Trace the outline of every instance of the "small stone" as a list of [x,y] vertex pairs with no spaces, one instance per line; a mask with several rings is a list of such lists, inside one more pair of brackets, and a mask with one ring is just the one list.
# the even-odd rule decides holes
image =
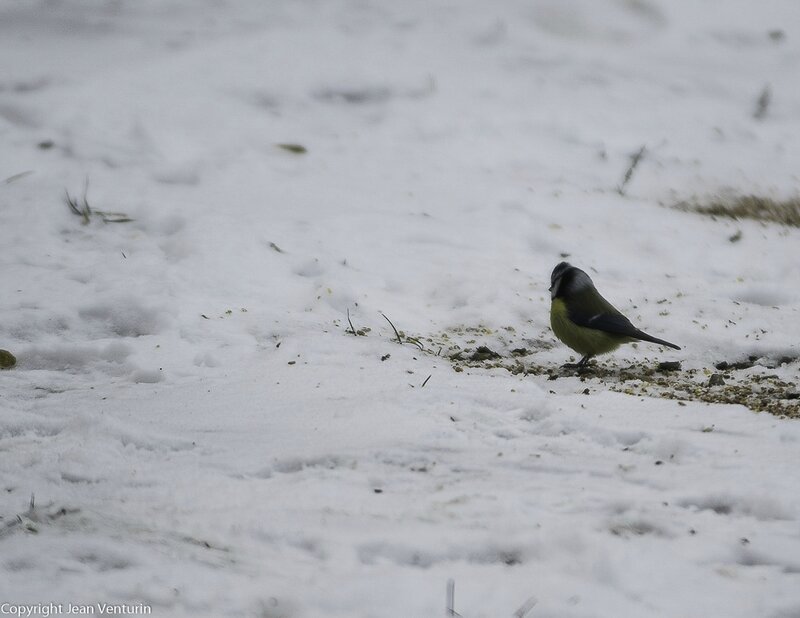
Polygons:
[[485,346],[479,346],[473,354],[471,355],[470,360],[475,361],[481,361],[493,359],[500,358],[500,355],[492,350]]
[[681,361],[665,361],[659,363],[657,367],[657,371],[661,372],[678,371],[681,369]]
[[789,400],[793,400],[800,399],[800,390],[792,389],[793,390],[788,390],[784,392],[783,398]]
[[750,356],[748,360],[744,361],[739,361],[731,363],[724,361],[719,362],[715,366],[716,369],[722,371],[729,369],[734,370],[739,370],[748,369],[754,366],[757,359],[758,361],[758,357]]
[[17,361],[14,355],[8,351],[0,349],[0,369],[9,369],[15,366]]
[[708,387],[722,386],[726,385],[723,376],[720,374],[713,374],[710,378],[708,383]]

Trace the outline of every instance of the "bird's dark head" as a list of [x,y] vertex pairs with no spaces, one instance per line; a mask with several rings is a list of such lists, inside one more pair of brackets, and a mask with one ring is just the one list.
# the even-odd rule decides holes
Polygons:
[[551,276],[551,285],[549,289],[552,299],[566,297],[588,287],[593,287],[593,284],[589,276],[583,271],[573,266],[566,262],[561,262],[553,270]]

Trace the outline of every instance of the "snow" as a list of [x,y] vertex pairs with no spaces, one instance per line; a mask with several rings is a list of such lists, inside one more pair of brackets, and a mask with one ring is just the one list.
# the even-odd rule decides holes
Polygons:
[[[762,3],[619,0],[390,3],[370,0],[269,2],[52,0],[21,3],[1,0],[0,28],[0,192],[0,346],[17,356],[17,367],[0,373],[0,604],[142,603],[159,616],[379,617],[444,615],[447,581],[455,582],[454,610],[466,618],[510,616],[520,607],[528,617],[708,616],[786,618],[800,616],[800,424],[736,406],[614,393],[604,379],[513,374],[501,368],[468,368],[460,372],[428,339],[496,349],[532,348],[529,360],[555,369],[572,355],[549,330],[549,274],[563,256],[589,273],[603,294],[647,332],[684,346],[681,351],[628,345],[599,363],[680,362],[698,372],[751,356],[795,359],[779,367],[751,369],[797,381],[800,350],[798,229],[750,221],[714,220],[668,207],[678,201],[733,191],[781,197],[796,195],[800,162],[799,5],[789,0]],[[64,190],[80,203],[85,198],[95,210],[129,215],[129,223],[83,222],[64,205]],[[383,315],[427,346],[399,345]],[[621,195],[617,192],[633,152],[647,150]],[[765,117],[752,117],[765,86],[772,93]],[[276,146],[288,142],[308,149],[300,155]]]

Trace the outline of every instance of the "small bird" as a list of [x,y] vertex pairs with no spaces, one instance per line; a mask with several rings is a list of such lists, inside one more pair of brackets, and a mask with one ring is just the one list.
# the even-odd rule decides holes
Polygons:
[[576,367],[584,368],[593,356],[613,351],[622,344],[638,340],[650,342],[680,350],[679,346],[652,336],[638,329],[619,311],[600,295],[589,276],[583,271],[565,262],[561,262],[554,269],[551,276],[551,307],[550,320],[552,329],[558,339],[583,356]]

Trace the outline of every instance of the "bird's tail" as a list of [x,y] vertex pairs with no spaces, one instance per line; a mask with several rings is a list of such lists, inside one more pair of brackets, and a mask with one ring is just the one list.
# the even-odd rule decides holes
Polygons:
[[678,350],[682,349],[675,344],[659,339],[641,331],[638,331],[636,337],[638,339],[656,344],[666,346]]

